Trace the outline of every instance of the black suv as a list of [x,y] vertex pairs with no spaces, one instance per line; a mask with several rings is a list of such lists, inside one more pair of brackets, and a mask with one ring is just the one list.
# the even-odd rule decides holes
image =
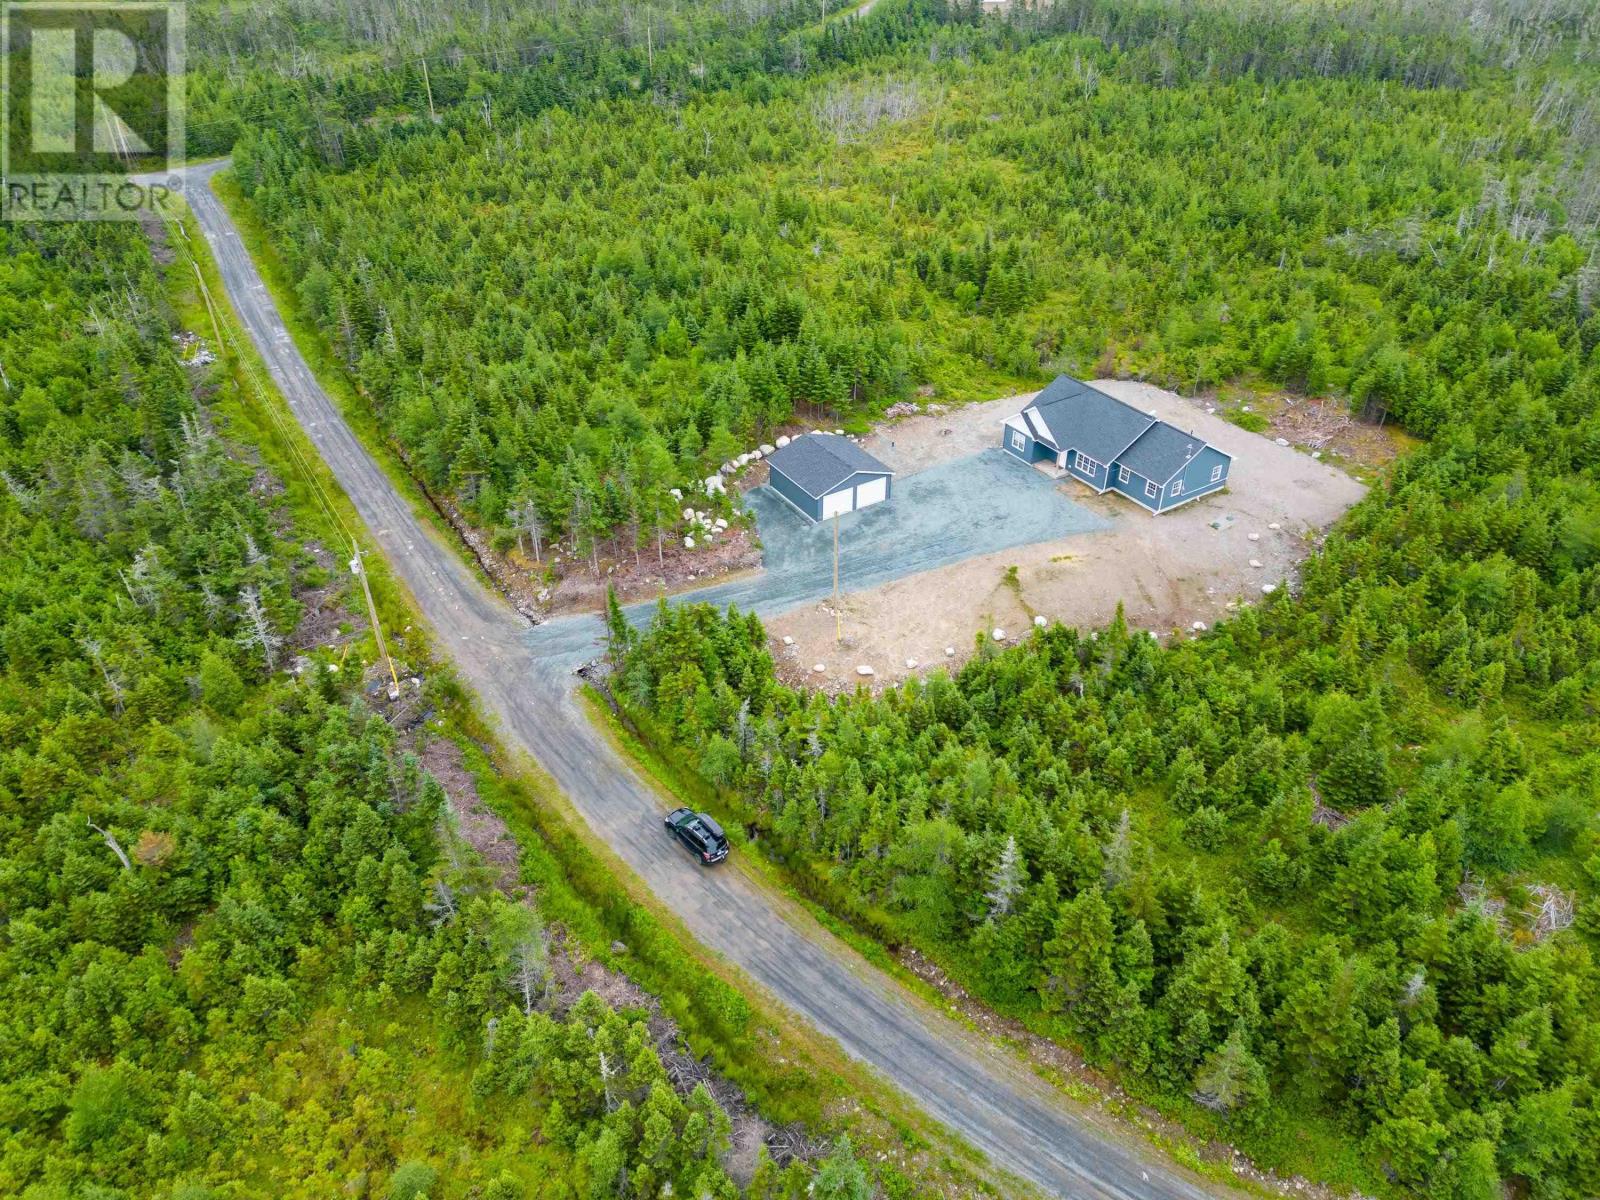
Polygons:
[[666,828],[693,851],[706,864],[713,864],[725,860],[729,851],[729,845],[724,831],[712,817],[682,806],[665,817]]

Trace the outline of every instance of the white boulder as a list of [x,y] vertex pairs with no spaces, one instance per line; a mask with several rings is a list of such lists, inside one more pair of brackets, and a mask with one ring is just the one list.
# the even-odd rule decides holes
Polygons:
[[788,446],[792,439],[787,435],[780,435],[776,440],[776,447],[781,448]]
[[788,634],[782,637],[782,644],[787,647],[794,645],[794,638]]
[[875,675],[874,669],[870,665],[862,664],[856,668],[857,676],[868,677]]
[[680,489],[676,488],[671,488],[669,494],[676,500],[682,500],[682,493]]
[[1275,444],[1284,447],[1288,447],[1290,444],[1286,438],[1278,437],[1274,439]]
[[918,664],[918,660],[913,657],[908,657],[905,661],[906,668],[909,670],[913,670],[917,668]]
[[1249,560],[1249,566],[1252,568],[1261,568],[1264,564],[1259,560],[1253,558]]
[[684,548],[687,549],[691,549],[695,548],[695,539],[691,536],[686,535],[683,540]]
[[944,651],[945,657],[953,657],[955,653],[955,648],[952,646],[947,646]]
[[1271,583],[1261,585],[1261,590],[1264,595],[1270,595],[1276,591],[1276,585]]
[[1268,524],[1268,529],[1272,531],[1277,531],[1281,529],[1281,524],[1277,522],[1272,522]]
[[684,508],[682,515],[682,519],[687,522],[693,522],[696,518],[696,514],[694,508]]
[[1044,628],[1048,623],[1047,618],[1042,615],[1036,615],[1033,619],[1034,626],[1038,628]]
[[1003,628],[997,627],[993,629],[991,636],[994,641],[999,642],[1006,640],[1006,634]]
[[764,456],[770,455],[775,452],[775,447],[771,444],[763,443],[760,447],[760,453]]
[[722,531],[728,529],[728,523],[726,519],[719,517],[714,521],[714,526],[717,531]]
[[1259,541],[1260,537],[1259,533],[1255,532],[1251,532],[1247,534],[1247,540],[1252,542]]
[[825,673],[827,668],[825,664],[820,662],[813,664],[812,669],[813,673]]
[[1197,620],[1193,622],[1191,627],[1194,632],[1204,632],[1207,628],[1207,624],[1203,621]]
[[763,456],[762,451],[758,448],[749,452],[749,457],[750,461],[760,460]]
[[1313,451],[1311,457],[1315,460],[1320,460],[1323,456],[1321,451]]
[[705,489],[708,494],[716,494],[723,493],[725,489],[723,480],[721,474],[713,474],[705,479],[704,484]]

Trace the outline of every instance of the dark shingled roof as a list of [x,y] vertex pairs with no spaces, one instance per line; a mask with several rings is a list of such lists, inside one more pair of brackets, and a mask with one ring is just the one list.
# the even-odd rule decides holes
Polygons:
[[1059,449],[1073,449],[1104,464],[1110,464],[1155,423],[1155,419],[1113,397],[1063,374],[1040,393],[1028,407],[1045,425]]
[[821,497],[856,473],[892,475],[893,471],[848,439],[833,434],[813,433],[796,438],[787,445],[774,451],[767,459],[771,470],[779,472],[812,497]]
[[1117,461],[1129,470],[1157,483],[1164,483],[1175,475],[1206,447],[1206,441],[1164,422],[1156,421]]

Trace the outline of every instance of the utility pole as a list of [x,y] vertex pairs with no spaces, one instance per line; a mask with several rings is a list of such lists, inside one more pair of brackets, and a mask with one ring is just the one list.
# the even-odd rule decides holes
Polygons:
[[[198,265],[197,260],[190,258],[201,289],[202,295],[212,321],[217,345],[216,353],[219,360],[223,356],[225,349],[222,332],[217,312],[214,306],[210,292]],[[181,223],[177,227],[181,233],[182,228]]]
[[391,684],[388,690],[389,700],[398,700],[400,693],[397,674],[381,631],[381,626],[365,570],[359,545],[352,537],[353,557],[350,564],[353,573],[359,577],[362,585],[373,631],[379,649],[391,673]]
[[839,589],[840,564],[839,545],[840,516],[836,513],[834,518],[833,543],[833,603],[836,619],[836,644],[842,642],[842,615],[840,610]]
[[418,60],[422,68],[430,113],[430,120],[436,123],[438,119],[434,107],[433,98],[431,94],[431,86],[425,57]]

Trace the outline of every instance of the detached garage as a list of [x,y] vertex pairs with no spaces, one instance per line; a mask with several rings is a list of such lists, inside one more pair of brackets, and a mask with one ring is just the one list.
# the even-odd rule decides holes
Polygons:
[[845,437],[816,432],[797,438],[767,457],[771,488],[812,521],[820,521],[888,500],[893,471]]

